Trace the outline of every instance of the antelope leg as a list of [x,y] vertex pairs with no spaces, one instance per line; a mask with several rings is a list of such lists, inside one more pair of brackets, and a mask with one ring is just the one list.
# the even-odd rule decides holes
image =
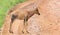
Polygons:
[[12,33],[14,32],[12,30],[11,32],[11,28],[13,23],[16,18],[16,16],[14,15],[12,15],[11,20],[9,32]]
[[24,25],[26,25],[26,23],[28,20],[28,16],[29,15],[25,16],[24,21]]

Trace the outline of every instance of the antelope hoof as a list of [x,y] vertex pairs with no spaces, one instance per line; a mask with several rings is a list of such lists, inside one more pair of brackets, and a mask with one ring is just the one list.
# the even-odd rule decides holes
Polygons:
[[13,33],[13,31],[9,30],[10,33]]

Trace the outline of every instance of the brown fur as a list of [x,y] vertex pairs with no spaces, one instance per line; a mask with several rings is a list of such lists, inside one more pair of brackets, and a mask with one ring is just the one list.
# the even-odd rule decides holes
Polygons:
[[[12,15],[10,16],[14,15],[18,17],[17,18],[21,20],[21,19],[24,20],[24,24],[27,20],[28,21],[29,18],[35,14],[41,15],[40,14],[38,11],[38,6],[41,1],[42,0],[36,0],[34,1],[28,1],[17,5],[8,12],[8,14]],[[12,25],[13,24],[9,25],[12,26]]]

